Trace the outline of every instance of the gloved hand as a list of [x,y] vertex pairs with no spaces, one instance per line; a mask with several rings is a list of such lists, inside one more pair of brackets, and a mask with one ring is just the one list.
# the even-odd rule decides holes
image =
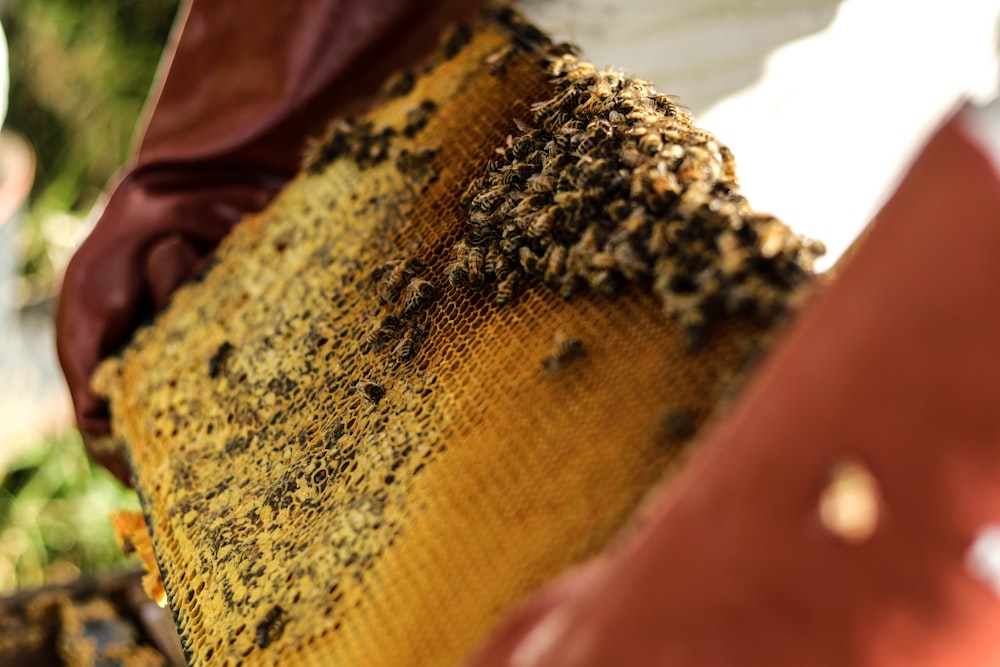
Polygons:
[[1000,664],[1000,413],[996,405],[1000,372],[1000,264],[1000,171],[971,137],[968,110],[943,126],[923,151],[865,239],[827,289],[805,311],[754,378],[731,413],[697,450],[689,467],[669,482],[617,547],[562,577],[499,628],[467,667],[661,666],[666,667],[941,667]]
[[[88,381],[98,362],[124,344],[137,325],[165,304],[175,288],[204,268],[216,244],[244,214],[262,209],[299,168],[305,139],[320,134],[331,118],[355,114],[367,106],[388,74],[414,64],[433,50],[445,25],[475,14],[482,2],[399,0],[294,0],[287,2],[256,0],[234,3],[192,0],[181,13],[155,94],[151,96],[147,123],[133,163],[115,185],[99,220],[67,266],[57,313],[57,350],[73,399],[78,425],[86,436],[105,434],[109,428],[106,404],[90,392]],[[129,474],[119,454],[94,446],[90,452],[124,481]]]

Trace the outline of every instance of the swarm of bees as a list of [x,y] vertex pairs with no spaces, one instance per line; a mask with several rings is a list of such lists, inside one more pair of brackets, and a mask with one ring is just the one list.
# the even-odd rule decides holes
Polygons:
[[754,212],[738,191],[732,153],[709,133],[695,127],[689,114],[670,97],[656,93],[647,82],[612,71],[600,71],[568,52],[552,56],[549,69],[555,95],[533,106],[531,119],[514,119],[519,134],[508,138],[482,176],[471,181],[461,201],[468,220],[467,236],[453,246],[447,272],[450,283],[475,289],[495,284],[497,303],[508,304],[531,282],[540,282],[568,299],[584,288],[602,294],[615,294],[626,284],[638,282],[649,286],[695,345],[713,312],[749,312],[771,320],[786,309],[791,294],[811,277],[813,261],[825,251],[820,243],[798,237],[774,217]]

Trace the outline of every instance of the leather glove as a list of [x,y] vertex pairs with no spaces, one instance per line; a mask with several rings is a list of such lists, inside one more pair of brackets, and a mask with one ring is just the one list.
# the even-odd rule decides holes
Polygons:
[[855,254],[800,317],[750,383],[732,412],[705,440],[687,468],[658,492],[618,546],[556,582],[497,630],[468,667],[596,666],[733,667],[935,667],[1000,664],[1000,413],[996,406],[1000,373],[1000,266],[1000,173],[970,134],[967,111],[945,124],[929,142]]
[[205,267],[216,244],[243,215],[262,209],[299,168],[305,139],[320,134],[332,117],[356,114],[369,104],[384,79],[397,69],[411,65],[432,51],[444,26],[477,12],[480,2],[400,0],[316,0],[220,2],[192,0],[181,12],[149,105],[148,118],[134,160],[115,185],[95,226],[66,268],[57,314],[57,348],[74,404],[78,424],[93,456],[125,481],[129,471],[117,451],[97,444],[109,428],[106,404],[90,392],[89,379],[98,362],[125,343],[136,326],[166,304],[173,290]]

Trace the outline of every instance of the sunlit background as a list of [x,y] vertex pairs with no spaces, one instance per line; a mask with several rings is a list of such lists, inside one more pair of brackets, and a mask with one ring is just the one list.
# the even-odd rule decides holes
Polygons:
[[[928,132],[964,99],[989,100],[997,91],[1000,1],[805,0],[524,0],[523,7],[542,27],[583,46],[584,55],[599,66],[614,65],[655,83],[659,91],[675,95],[735,153],[742,187],[754,207],[775,213],[802,233],[825,241],[830,249],[827,267],[871,218]],[[9,107],[0,142],[0,401],[0,591],[68,579],[121,563],[105,517],[110,510],[137,504],[134,495],[87,461],[71,422],[69,404],[55,360],[51,316],[59,274],[103,188],[126,159],[134,128],[176,10],[177,0],[0,0],[0,18],[9,43],[10,77]]]

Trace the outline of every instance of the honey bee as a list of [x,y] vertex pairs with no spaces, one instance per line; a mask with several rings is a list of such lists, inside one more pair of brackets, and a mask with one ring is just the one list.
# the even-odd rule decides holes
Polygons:
[[539,238],[550,234],[556,222],[556,209],[553,207],[547,207],[534,216],[526,231],[528,238]]
[[724,145],[720,145],[719,152],[722,162],[722,172],[721,176],[723,180],[735,184],[737,180],[736,175],[735,159],[730,149]]
[[508,258],[513,258],[517,256],[522,243],[522,239],[518,229],[512,227],[508,227],[503,230],[503,234],[498,246],[501,253]]
[[463,260],[468,251],[468,244],[466,240],[460,239],[454,243],[450,251],[450,260]]
[[416,76],[412,70],[401,70],[387,78],[381,89],[382,96],[387,99],[391,99],[403,96],[410,92],[414,87],[416,80]]
[[669,117],[687,117],[687,114],[675,100],[677,99],[669,95],[656,95],[654,98],[654,104],[659,112]]
[[424,146],[412,151],[404,149],[399,153],[396,159],[396,165],[398,170],[404,173],[414,171],[430,163],[436,155],[436,149]]
[[578,153],[585,154],[593,152],[600,142],[600,138],[594,133],[590,131],[586,131],[573,135],[570,139],[570,145],[575,146]]
[[617,268],[617,262],[613,254],[606,252],[597,252],[590,255],[589,260],[589,267],[598,271],[605,270],[612,270]]
[[513,160],[523,160],[528,163],[532,164],[531,160],[527,160],[528,156],[535,152],[536,141],[532,135],[538,133],[533,129],[529,134],[523,135],[513,142],[511,149],[511,155]]
[[[540,193],[546,193],[551,192],[555,184],[555,179],[549,174],[542,172],[536,173],[529,177],[526,184],[529,192]],[[535,151],[540,153],[542,151]]]
[[558,176],[573,164],[574,160],[569,154],[559,152],[552,154],[548,154],[543,164],[542,170],[542,174],[554,179],[555,183],[559,181]]
[[621,243],[614,247],[613,255],[618,269],[627,280],[636,280],[648,273],[649,269],[646,263],[629,243]]
[[689,412],[685,410],[677,408],[671,408],[664,413],[661,422],[668,438],[675,443],[680,443],[689,439],[694,433],[696,429],[692,418]]
[[581,284],[581,277],[569,269],[567,271],[563,276],[559,286],[559,290],[560,296],[564,299],[569,300]]
[[522,181],[522,172],[513,165],[505,165],[498,170],[499,181],[501,184],[508,185],[519,185]]
[[575,134],[556,133],[553,138],[553,142],[556,150],[564,152],[571,152],[574,148],[573,138]]
[[209,377],[213,379],[219,376],[230,354],[236,348],[228,341],[224,341],[217,349],[209,361]]
[[631,169],[635,169],[644,163],[649,158],[641,153],[634,145],[628,145],[622,150],[621,159],[623,165]]
[[275,605],[256,626],[255,635],[255,643],[260,648],[266,648],[282,635],[287,621],[286,614],[281,606]]
[[665,169],[658,169],[652,172],[649,182],[653,194],[660,196],[669,193],[680,193],[681,187],[674,173]]
[[687,143],[693,146],[699,146],[707,144],[716,140],[713,134],[699,128],[692,127],[687,130],[686,139]]
[[[525,162],[534,166],[538,167],[542,166],[547,155],[544,150],[535,148],[536,144],[532,144],[532,150],[528,153],[524,159]],[[529,185],[531,181],[531,178],[529,178]],[[540,174],[536,174],[536,176],[540,176]]]
[[556,205],[568,212],[573,213],[579,212],[583,207],[583,198],[582,193],[575,190],[561,191],[554,195],[553,200]]
[[486,254],[485,263],[485,270],[487,275],[501,281],[506,278],[510,271],[507,261],[503,254],[500,252],[499,247],[491,247]]
[[584,344],[580,339],[567,336],[561,332],[557,332],[554,338],[552,352],[543,359],[543,367],[550,373],[554,373],[563,368],[573,360],[585,356],[586,352]]
[[684,134],[677,128],[669,128],[664,130],[663,130],[662,134],[665,140],[673,143],[678,144],[684,140]]
[[494,217],[494,210],[486,209],[476,207],[469,210],[467,217],[468,223],[474,228],[482,229],[485,226],[490,225]]
[[434,299],[436,292],[434,285],[428,281],[418,278],[413,278],[406,287],[403,309],[403,315],[411,315],[417,311],[426,307]]
[[560,77],[565,75],[573,67],[578,60],[570,54],[565,55],[554,59],[549,63],[549,73],[554,77]]
[[606,211],[613,222],[620,222],[626,219],[629,215],[632,208],[630,202],[624,199],[616,199],[606,205]]
[[581,190],[580,194],[581,198],[587,209],[587,215],[597,215],[600,211],[600,203],[604,200],[605,190],[602,185],[590,185]]
[[464,259],[456,259],[449,263],[446,268],[446,272],[448,276],[449,282],[453,287],[459,287],[469,284],[469,273]]
[[468,233],[468,240],[473,246],[483,247],[495,242],[501,231],[497,222],[505,218],[507,214],[507,208],[503,207],[489,218],[486,224],[480,225],[473,225]]
[[449,26],[442,35],[440,45],[440,47],[446,59],[451,59],[472,39],[472,29],[468,24],[459,22]]
[[372,278],[376,283],[378,296],[385,303],[392,303],[397,300],[406,284],[423,265],[418,259],[389,260],[381,266],[376,268],[372,273]]
[[[596,137],[603,139],[611,138],[614,134],[614,126],[605,118],[599,116],[590,120],[586,126],[586,132],[591,133]],[[601,115],[603,115],[603,108]]]
[[712,188],[712,184],[704,181],[697,180],[690,183],[680,194],[680,198],[677,210],[681,217],[687,219],[693,216],[695,212],[703,208],[707,208],[706,202],[711,200],[710,193]]
[[501,156],[505,159],[508,160],[512,159],[512,154],[511,156],[510,151],[513,145],[513,140],[512,135],[508,134],[506,140],[506,146],[497,147],[494,150],[495,153]]
[[512,169],[517,175],[517,181],[519,184],[523,184],[527,178],[534,174],[536,170],[534,166],[530,164],[522,162],[516,162],[512,165]]
[[561,283],[561,278],[565,271],[566,267],[567,248],[564,245],[554,244],[547,249],[546,254],[545,271],[543,277],[543,281],[548,285],[554,289]]
[[406,335],[394,347],[392,351],[393,360],[397,363],[402,363],[411,360],[415,355],[415,348],[412,336]]
[[498,305],[503,306],[509,304],[514,298],[515,292],[520,280],[520,273],[512,271],[498,283],[497,290],[496,301]]
[[613,168],[611,162],[606,159],[595,159],[587,157],[585,160],[581,158],[582,173],[582,177],[578,183],[579,187],[585,188],[603,184],[607,181],[609,173],[613,172]]
[[513,213],[518,216],[526,216],[534,213],[547,204],[550,200],[549,195],[539,194],[532,194],[523,197],[514,208]]
[[580,236],[578,242],[574,245],[580,255],[589,256],[599,251],[599,245],[597,229],[594,225],[589,225]]
[[412,360],[416,355],[420,344],[426,336],[426,329],[422,326],[418,324],[410,327],[406,330],[401,338],[393,348],[391,353],[393,361],[398,364]]
[[610,97],[614,92],[619,82],[618,78],[614,76],[610,73],[606,73],[606,75],[598,78],[592,86],[594,93],[602,99]]
[[519,263],[523,270],[529,275],[536,274],[541,262],[541,258],[536,255],[528,246],[521,246],[518,252]]
[[476,289],[480,288],[483,284],[485,280],[484,263],[484,256],[481,249],[473,246],[468,248],[466,255],[466,266],[468,285]]
[[488,212],[494,211],[508,194],[510,188],[501,186],[485,189],[478,193],[471,201],[471,207],[479,211]]
[[406,137],[411,138],[418,132],[426,126],[433,113],[437,108],[437,104],[433,100],[427,99],[422,101],[417,105],[409,109],[406,113],[406,120],[403,132]]
[[462,195],[459,200],[460,206],[464,209],[468,209],[477,196],[486,188],[487,182],[485,176],[480,176],[471,181]]
[[359,380],[356,385],[357,390],[364,398],[373,404],[378,404],[384,398],[386,391],[383,386],[373,381],[367,380]]
[[714,160],[710,159],[704,151],[694,148],[689,148],[686,155],[682,160],[676,171],[677,177],[683,182],[692,182],[698,180],[717,180],[721,172],[721,165]]
[[686,343],[689,349],[693,351],[700,347],[702,340],[702,333],[705,327],[705,317],[703,312],[699,309],[692,309],[684,311],[676,318],[684,334]]
[[504,72],[507,66],[517,54],[519,50],[516,46],[510,45],[497,50],[490,54],[485,58],[490,74],[496,75]]
[[549,113],[556,103],[554,99],[550,98],[550,99],[538,101],[530,104],[529,109],[532,113],[534,117],[540,116],[543,117]]
[[607,295],[613,295],[619,290],[621,281],[617,273],[613,270],[600,270],[591,273],[587,276],[590,287],[596,292]]
[[560,105],[556,100],[553,104],[547,107],[545,111],[536,113],[533,119],[536,125],[543,125],[549,132],[558,131],[558,127],[562,124],[572,119],[572,114]]
[[584,122],[581,119],[573,118],[563,123],[559,128],[559,133],[572,137],[582,132],[585,128]]
[[626,232],[629,236],[640,234],[645,230],[650,222],[650,218],[646,214],[645,210],[641,207],[637,206],[631,209],[628,215],[621,224],[621,229]]
[[324,136],[318,141],[310,145],[305,156],[304,165],[307,173],[315,175],[322,172],[325,167],[348,152],[348,139],[354,133],[355,125],[350,119],[338,119],[329,126]]
[[399,318],[389,315],[382,318],[369,332],[366,336],[364,342],[377,351],[382,349],[384,345],[395,338],[400,327],[400,323]]
[[638,145],[639,149],[648,155],[655,156],[663,148],[663,142],[659,132],[657,131],[645,133],[639,140]]

